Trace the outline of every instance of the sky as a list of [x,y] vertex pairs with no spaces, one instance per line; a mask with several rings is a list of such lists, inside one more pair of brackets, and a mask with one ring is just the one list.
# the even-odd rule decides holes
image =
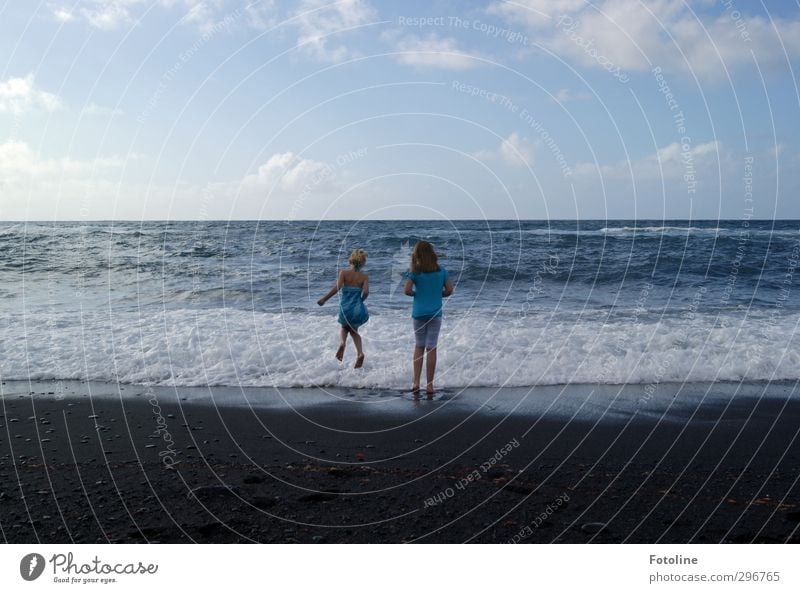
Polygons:
[[487,1],[269,0],[11,0],[0,5],[0,221],[308,219],[800,219],[800,96],[796,72],[800,55],[800,3],[796,0],[543,0]]

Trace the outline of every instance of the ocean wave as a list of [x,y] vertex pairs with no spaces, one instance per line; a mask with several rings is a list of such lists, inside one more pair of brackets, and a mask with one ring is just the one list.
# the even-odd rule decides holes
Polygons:
[[[762,238],[767,237],[783,238],[794,237],[800,238],[800,232],[797,230],[758,228],[753,225],[745,226],[741,225],[737,227],[707,227],[685,226],[645,226],[639,227],[633,226],[611,227],[604,227],[596,232],[605,235],[615,235],[652,234],[673,236],[690,235],[705,235],[719,237],[739,238],[745,236]],[[592,234],[593,230],[586,233]]]
[[599,230],[600,233],[608,234],[617,233],[677,233],[684,234],[693,233],[716,234],[728,231],[731,229],[716,227],[697,227],[691,226],[687,227],[673,226],[652,226],[636,227],[624,226],[622,227],[605,227]]
[[[117,314],[41,313],[35,316],[0,315],[0,375],[3,380],[75,379],[178,386],[220,385],[290,387],[329,386],[399,389],[409,385],[409,358],[413,343],[408,312],[377,312],[362,330],[367,358],[364,369],[352,369],[354,354],[350,345],[343,365],[333,358],[339,335],[334,316],[317,313],[266,313],[228,309],[180,310]],[[437,380],[440,388],[549,385],[598,383],[633,384],[732,381],[794,380],[800,378],[800,340],[795,333],[800,316],[723,316],[697,315],[692,321],[673,317],[639,323],[629,319],[609,321],[602,315],[573,315],[558,319],[545,314],[479,314],[446,315],[441,336]]]

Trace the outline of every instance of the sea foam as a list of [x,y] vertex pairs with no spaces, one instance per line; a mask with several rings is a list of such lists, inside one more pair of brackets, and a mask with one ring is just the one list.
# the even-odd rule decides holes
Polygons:
[[[413,338],[408,313],[373,311],[371,320],[362,330],[367,361],[363,369],[352,369],[355,354],[351,343],[342,364],[333,357],[338,341],[338,327],[333,316],[315,313],[270,313],[232,309],[191,310],[178,309],[140,315],[134,311],[77,313],[4,314],[0,319],[4,339],[0,343],[0,376],[4,380],[74,379],[179,386],[218,385],[288,387],[328,386],[403,389],[409,385]],[[440,387],[546,385],[789,380],[800,379],[800,342],[796,333],[800,315],[777,316],[759,315],[725,317],[697,314],[691,322],[679,316],[609,320],[599,311],[586,311],[567,315],[458,313],[446,315],[440,338],[437,383]]]

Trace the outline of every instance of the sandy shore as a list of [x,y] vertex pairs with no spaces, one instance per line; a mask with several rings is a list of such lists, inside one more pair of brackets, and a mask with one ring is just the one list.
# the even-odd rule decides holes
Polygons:
[[[322,401],[293,410],[279,404],[255,408],[207,399],[193,402],[128,385],[122,398],[113,396],[117,386],[108,386],[106,397],[86,396],[92,388],[73,385],[63,393],[51,384],[5,383],[0,416],[0,528],[4,542],[526,542],[800,542],[800,407],[794,399],[737,397],[731,406],[708,402],[684,419],[631,414],[628,418],[568,419],[546,415],[491,413],[480,407],[423,401],[417,404],[396,397],[390,406]],[[577,399],[586,387],[570,387]]]

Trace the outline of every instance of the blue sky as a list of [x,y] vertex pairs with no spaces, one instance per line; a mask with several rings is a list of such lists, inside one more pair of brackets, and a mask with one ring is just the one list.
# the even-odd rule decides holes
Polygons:
[[800,53],[800,8],[793,2],[635,0],[533,0],[469,2],[416,2],[303,0],[298,2],[211,0],[51,0],[5,3],[0,10],[0,217],[5,220],[421,218],[800,218],[800,102],[795,71]]

